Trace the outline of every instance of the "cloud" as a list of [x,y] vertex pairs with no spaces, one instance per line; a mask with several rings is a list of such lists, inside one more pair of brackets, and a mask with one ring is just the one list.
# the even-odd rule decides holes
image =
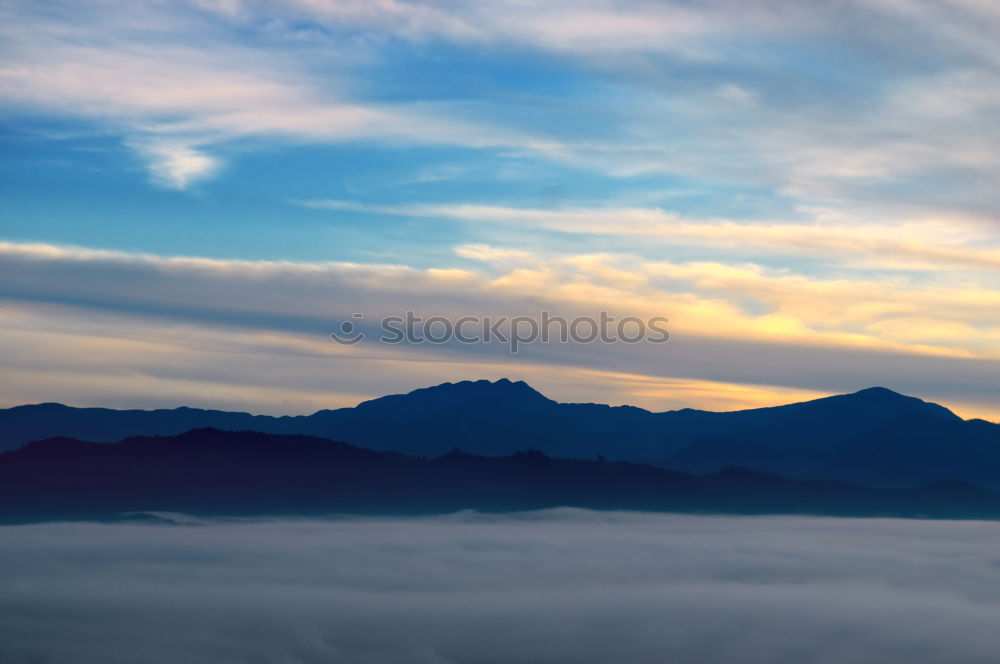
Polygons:
[[1000,246],[991,232],[984,232],[961,220],[928,218],[909,221],[847,219],[823,209],[807,210],[814,218],[800,223],[688,218],[662,208],[608,207],[541,209],[475,204],[409,204],[373,205],[341,200],[304,200],[297,203],[308,208],[435,219],[445,219],[576,234],[659,239],[666,243],[713,247],[719,249],[745,249],[749,247],[783,252],[794,256],[813,255],[829,260],[860,263],[874,268],[907,270],[942,269],[1000,270]]
[[[219,158],[209,153],[231,142],[255,138],[290,143],[370,140],[384,145],[439,144],[487,147],[542,144],[546,141],[515,130],[490,126],[426,102],[392,104],[351,100],[344,88],[351,87],[331,75],[311,75],[294,51],[248,47],[231,34],[223,36],[196,14],[149,5],[125,7],[92,6],[90,13],[63,3],[42,14],[15,2],[3,9],[6,66],[0,67],[0,98],[21,115],[89,119],[99,130],[123,134],[126,143],[145,159],[155,181],[179,190],[218,171]],[[191,34],[213,44],[211,48],[195,48]],[[324,50],[319,55],[341,62],[349,58]]]
[[0,646],[3,659],[88,662],[240,662],[250,660],[359,663],[560,662],[806,662],[883,661],[981,663],[996,661],[997,529],[993,523],[780,517],[741,518],[593,512],[566,509],[509,515],[461,514],[435,518],[254,521],[227,522],[180,519],[181,525],[48,524],[5,528],[0,546],[0,624],[9,635]]
[[[815,3],[714,1],[693,5],[684,2],[624,3],[614,1],[529,3],[515,0],[465,7],[396,2],[362,8],[355,4],[289,3],[285,10],[313,19],[333,31],[354,27],[418,43],[440,40],[501,50],[529,50],[535,57],[554,56],[563,64],[628,82],[628,86],[597,85],[573,105],[573,114],[591,114],[590,132],[566,136],[536,151],[547,157],[621,176],[655,173],[680,174],[710,182],[772,188],[798,199],[818,199],[842,205],[852,202],[912,203],[944,209],[961,209],[987,216],[996,205],[994,183],[1000,171],[995,144],[997,109],[994,94],[1000,51],[991,35],[999,28],[996,13],[974,2],[931,2]],[[946,193],[925,185],[927,179],[947,180]],[[601,105],[602,95],[615,102]]]
[[[7,349],[5,364],[44,401],[46,392],[96,394],[82,377],[101,374],[107,399],[119,403],[145,391],[146,406],[160,398],[220,405],[245,401],[270,413],[281,408],[267,405],[268,395],[300,412],[328,401],[345,406],[359,393],[371,396],[453,379],[483,376],[539,377],[538,387],[553,385],[579,396],[565,385],[581,379],[581,370],[598,371],[580,385],[616,401],[635,401],[635,394],[651,407],[725,405],[726,399],[706,399],[698,381],[714,383],[724,395],[734,385],[749,385],[757,393],[734,401],[756,405],[792,394],[850,391],[878,384],[944,402],[965,414],[992,414],[998,359],[996,291],[962,287],[931,289],[909,284],[810,278],[749,265],[636,260],[612,255],[543,256],[474,250],[474,257],[499,261],[482,269],[416,269],[405,266],[247,261],[141,255],[51,246],[0,244],[0,298],[6,310],[0,329]],[[513,357],[505,344],[386,345],[377,343],[379,319],[389,315],[498,316],[537,315],[543,308],[562,316],[595,315],[603,309],[616,316],[668,316],[669,344],[529,344]],[[355,312],[363,312],[370,340],[349,349],[329,341],[327,335]],[[632,374],[635,389],[606,390],[599,382],[610,374]],[[661,393],[675,395],[660,406],[640,384],[651,377],[661,381]],[[663,379],[689,379],[688,391],[663,383]],[[27,398],[12,385],[7,401]],[[232,353],[253,359],[233,366]],[[62,336],[51,336],[57,320]],[[147,347],[162,342],[161,352]]]
[[[338,31],[356,29],[392,35],[404,40],[421,43],[437,40],[493,46],[515,45],[578,55],[605,55],[611,53],[643,51],[660,52],[685,52],[696,38],[728,29],[727,22],[712,20],[721,17],[718,7],[699,11],[668,3],[624,5],[620,2],[592,2],[583,4],[562,1],[543,3],[503,0],[489,5],[469,6],[387,0],[378,2],[314,2],[310,0],[292,0],[278,5],[251,1],[239,3],[242,13],[236,14],[227,6],[220,13],[229,17],[240,16],[245,21],[252,16],[264,14],[313,21],[331,30]],[[754,8],[742,13],[746,23],[756,23],[763,13]]]
[[[634,374],[570,364],[556,365],[537,357],[516,360],[483,353],[420,352],[412,348],[345,348],[317,335],[201,325],[142,319],[86,309],[8,304],[0,308],[0,347],[7,353],[0,365],[7,379],[0,390],[0,407],[54,401],[71,405],[151,409],[186,405],[280,416],[355,405],[373,397],[410,390],[442,382],[483,378],[494,380],[511,376],[525,380],[551,398],[566,402],[592,402],[633,405],[657,411],[693,407],[714,410],[733,410],[801,401],[830,395],[828,391]],[[991,404],[961,404],[960,413],[995,416]]]
[[[232,1],[112,5],[98,2],[49,4],[44,12],[31,3],[11,2],[3,8],[5,66],[0,69],[0,98],[13,110],[85,119],[132,142],[167,137],[213,157],[230,143],[251,140],[289,144],[364,141],[376,146],[446,145],[500,151],[497,159],[519,156],[625,178],[643,174],[675,174],[713,186],[760,187],[799,200],[844,205],[875,202],[961,210],[988,217],[996,207],[995,182],[1000,170],[995,143],[998,49],[992,36],[998,27],[996,13],[973,2],[776,3],[763,0],[748,2],[590,2],[505,0],[483,4],[400,2]],[[469,90],[442,95],[417,85],[399,98],[407,67],[434,69],[437,45],[455,49],[463,63],[470,56],[501,64],[527,56],[573,81],[572,92],[529,93],[507,80],[491,81],[498,93]],[[203,168],[184,182],[212,173]],[[178,178],[160,180],[177,187]]]
[[[987,286],[973,288],[967,283],[930,288],[898,279],[888,284],[867,280],[816,278],[754,265],[707,262],[642,261],[628,255],[590,254],[547,257],[516,253],[521,262],[509,264],[510,254],[499,254],[500,274],[454,269],[416,269],[405,266],[225,260],[128,254],[51,246],[1,243],[7,297],[104,307],[121,311],[293,329],[314,329],[329,319],[315,308],[333,302],[346,314],[348,308],[381,316],[439,303],[443,315],[472,312],[517,314],[519,308],[549,306],[561,312],[592,312],[597,307],[641,316],[670,315],[691,334],[732,335],[765,343],[792,342],[962,357],[996,357],[996,292]],[[894,339],[885,334],[867,334],[866,326],[893,320],[932,318],[963,325],[978,332],[940,340],[931,336]],[[476,257],[497,257],[479,248]]]
[[221,164],[218,159],[183,144],[155,142],[148,142],[137,147],[138,151],[146,156],[149,162],[149,168],[155,180],[167,187],[180,190],[186,189],[192,181],[206,177],[218,170]]

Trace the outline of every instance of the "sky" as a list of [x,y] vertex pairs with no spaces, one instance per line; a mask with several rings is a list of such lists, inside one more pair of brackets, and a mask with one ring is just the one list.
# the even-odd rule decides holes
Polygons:
[[[947,405],[962,416],[1000,420],[1000,6],[988,0],[740,1],[497,0],[487,3],[320,0],[229,0],[0,2],[0,406],[56,400],[74,405],[147,408],[186,405],[286,414],[350,405],[374,396],[460,379],[521,378],[557,400],[628,403],[656,410],[689,407],[722,410],[772,405],[880,385]],[[368,323],[411,310],[426,316],[537,316],[542,309],[566,316],[668,317],[671,340],[664,344],[533,344],[514,355],[492,344],[336,344],[327,335],[358,312]]]
[[6,661],[71,661],[86,664],[267,661],[365,664],[550,663],[656,662],[777,664],[886,662],[992,664],[1000,657],[996,629],[1000,591],[996,553],[1000,535],[996,522],[788,517],[741,517],[595,512],[563,508],[521,514],[485,515],[466,512],[441,518],[254,521],[179,520],[169,524],[55,523],[0,527],[0,625],[4,632],[0,653]]

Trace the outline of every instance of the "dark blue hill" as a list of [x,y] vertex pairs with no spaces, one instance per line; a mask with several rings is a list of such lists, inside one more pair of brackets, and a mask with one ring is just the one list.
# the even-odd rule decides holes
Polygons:
[[53,403],[0,410],[0,450],[16,448],[28,441],[63,435],[103,443],[135,435],[173,435],[198,427],[282,434],[303,434],[348,441],[373,450],[398,452],[413,456],[439,456],[457,448],[478,455],[507,456],[524,449],[536,449],[555,457],[628,461],[702,474],[736,465],[798,478],[853,481],[883,487],[915,487],[931,481],[961,480],[1000,490],[1000,425],[979,421],[963,421],[944,407],[880,388],[782,406],[721,413],[685,409],[656,413],[633,407],[560,403],[550,400],[523,381],[462,381],[374,399],[352,408],[319,411],[309,416],[273,417],[187,408],[149,411],[72,408]]
[[33,443],[0,455],[0,522],[24,522],[55,519],[110,518],[137,513],[181,512],[199,515],[313,515],[331,513],[379,514],[436,513],[468,509],[491,511],[525,510],[561,506],[712,513],[760,514],[764,513],[963,518],[1000,518],[1000,496],[958,482],[905,490],[871,489],[842,483],[794,480],[747,469],[731,468],[700,477],[640,464],[553,458],[534,450],[503,457],[487,457],[456,452],[428,459],[374,451],[315,437],[199,429],[168,437],[133,437],[116,444],[88,443],[62,437]]

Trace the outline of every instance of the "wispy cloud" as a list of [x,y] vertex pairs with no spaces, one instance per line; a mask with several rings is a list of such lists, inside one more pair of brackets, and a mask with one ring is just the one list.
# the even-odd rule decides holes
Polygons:
[[[156,144],[158,136],[217,160],[208,150],[234,140],[255,138],[286,143],[368,141],[378,144],[424,144],[503,149],[620,176],[652,172],[678,174],[718,183],[764,186],[801,200],[896,199],[901,191],[923,202],[985,212],[993,206],[1000,161],[995,150],[999,51],[989,34],[998,25],[995,14],[977,3],[881,2],[848,5],[759,2],[659,3],[507,1],[468,5],[403,2],[262,2],[237,1],[117,6],[58,3],[43,12],[24,2],[5,7],[5,66],[0,74],[0,97],[11,107],[90,119],[109,131]],[[421,49],[444,43],[463,49],[486,49],[486,56],[502,60],[514,52],[529,52],[567,71],[585,70],[590,78],[568,99],[541,94],[536,105],[520,103],[512,92],[460,99],[428,93],[390,102],[394,87],[370,75],[403,51],[418,62]],[[920,184],[929,174],[948,173],[959,196],[944,200]],[[570,104],[583,122],[553,123],[545,108],[553,103]],[[182,178],[159,178],[174,187],[188,184],[211,172],[205,167]],[[920,45],[935,43],[933,55]],[[609,74],[626,82],[609,84]]]
[[[165,7],[94,7],[91,14],[71,5],[59,5],[50,12],[37,12],[15,3],[5,8],[5,66],[0,69],[0,96],[12,109],[94,121],[102,130],[120,133],[145,158],[156,181],[173,188],[183,188],[215,171],[220,158],[208,152],[229,141],[256,137],[292,143],[370,140],[387,144],[400,143],[466,145],[473,147],[517,146],[528,147],[543,140],[515,130],[496,127],[444,112],[427,103],[391,104],[351,101],[342,83],[312,74],[295,52],[247,47],[232,35],[225,38],[179,4],[172,13]],[[195,48],[183,34],[188,31],[213,42],[211,48]]]
[[816,255],[830,260],[867,263],[881,269],[945,269],[1000,270],[1000,244],[993,233],[975,229],[975,225],[955,219],[930,219],[892,223],[891,218],[877,223],[863,219],[842,219],[824,210],[814,210],[810,220],[796,223],[717,219],[697,219],[659,208],[520,208],[474,204],[416,204],[372,205],[342,200],[306,200],[297,202],[308,208],[423,218],[456,220],[582,234],[655,238],[674,244],[689,244],[726,249],[749,247],[781,251],[795,255]]
[[147,141],[134,144],[137,151],[147,157],[150,171],[156,181],[168,187],[183,190],[193,181],[210,175],[220,168],[219,160],[192,147],[167,141]]

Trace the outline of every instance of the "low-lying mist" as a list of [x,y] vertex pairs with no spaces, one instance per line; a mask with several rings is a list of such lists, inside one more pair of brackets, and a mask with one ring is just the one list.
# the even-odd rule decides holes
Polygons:
[[702,663],[1000,662],[1000,523],[786,517],[720,517],[595,512],[562,509],[505,516],[466,514],[432,518],[245,521],[194,521],[169,524],[127,523],[63,523],[0,527],[0,660],[7,662],[190,662],[499,663],[661,662]]

